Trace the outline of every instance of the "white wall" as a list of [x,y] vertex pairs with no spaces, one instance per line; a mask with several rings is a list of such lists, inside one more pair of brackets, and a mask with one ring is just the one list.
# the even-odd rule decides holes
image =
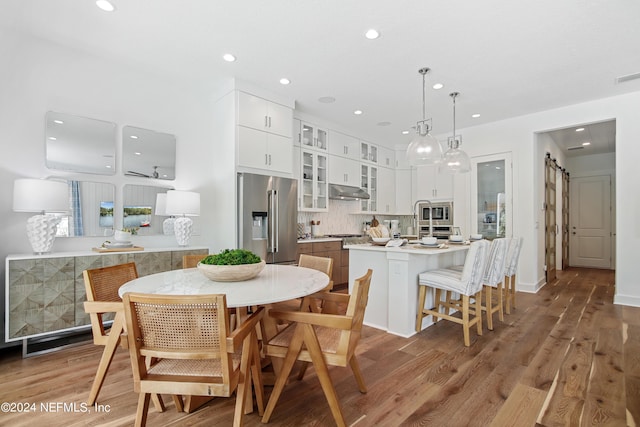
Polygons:
[[[618,228],[627,232],[617,237],[616,248],[616,303],[640,306],[640,284],[637,279],[635,250],[640,242],[640,201],[635,183],[640,180],[640,170],[637,166],[637,160],[640,156],[640,122],[637,118],[637,113],[640,109],[640,91],[628,94],[597,100],[460,130],[464,137],[463,149],[471,156],[509,151],[513,153],[514,202],[514,234],[526,238],[520,261],[520,273],[519,280],[525,288],[535,288],[544,281],[543,262],[539,254],[539,230],[535,225],[540,222],[540,181],[543,159],[536,143],[536,133],[570,126],[579,123],[588,123],[616,119],[616,148],[615,159],[616,181],[616,223]],[[471,196],[456,194],[456,199]]]

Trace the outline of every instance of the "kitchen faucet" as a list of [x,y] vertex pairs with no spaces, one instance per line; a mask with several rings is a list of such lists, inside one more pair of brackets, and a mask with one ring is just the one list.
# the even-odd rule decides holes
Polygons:
[[417,200],[414,204],[413,211],[414,215],[414,219],[415,229],[420,238],[419,222],[418,221],[419,215],[417,211],[417,207],[419,203],[428,203],[429,209],[429,236],[433,238],[433,227],[432,208],[432,204],[430,200],[423,199],[425,200]]

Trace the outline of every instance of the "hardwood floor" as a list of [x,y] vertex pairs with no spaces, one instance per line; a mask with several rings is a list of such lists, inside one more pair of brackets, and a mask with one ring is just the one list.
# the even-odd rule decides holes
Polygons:
[[[461,326],[442,321],[407,340],[366,326],[357,352],[369,392],[360,394],[349,368],[329,368],[348,424],[359,426],[427,425],[432,426],[574,426],[589,425],[634,426],[640,423],[640,308],[613,305],[614,272],[594,269],[570,269],[559,273],[559,278],[536,294],[518,293],[516,309],[502,323],[494,318],[494,331],[485,330],[480,338],[473,332],[471,347],[463,347]],[[133,391],[128,353],[119,348],[98,400],[104,411],[85,413],[81,405],[86,400],[102,349],[89,343],[76,347],[23,360],[18,351],[6,350],[0,356],[0,402],[33,403],[37,409],[29,413],[0,413],[0,426],[111,426],[132,425],[138,397]],[[289,426],[331,426],[334,422],[319,384],[310,366],[304,381],[292,380],[283,393],[269,424]],[[166,412],[159,414],[151,407],[148,420],[149,425],[190,426],[231,425],[235,399],[218,398],[191,414],[176,412],[171,399],[166,397]],[[246,416],[245,426],[263,425],[255,412]],[[48,403],[51,412],[43,411],[40,403]],[[71,408],[57,407],[56,403],[67,404]]]

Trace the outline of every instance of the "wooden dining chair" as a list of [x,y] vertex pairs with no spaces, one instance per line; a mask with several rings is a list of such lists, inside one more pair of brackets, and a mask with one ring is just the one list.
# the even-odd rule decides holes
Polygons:
[[[305,254],[301,254],[298,262],[298,266],[301,267],[309,268],[320,271],[328,275],[330,279],[332,278],[334,258],[327,257],[323,257]],[[329,310],[335,313],[335,309],[330,302],[320,300],[320,304],[317,304],[318,301],[309,296],[302,299],[300,309],[316,312],[320,312]],[[330,280],[327,286],[319,292],[330,292],[333,288],[334,282]],[[323,305],[326,305],[325,310],[323,310]]]
[[196,268],[198,263],[199,262],[207,256],[208,255],[198,254],[190,254],[188,255],[183,255],[182,261],[183,267],[184,268]]
[[[118,294],[119,287],[131,280],[138,278],[137,268],[134,262],[82,271],[83,275],[87,299],[84,303],[85,312],[89,314],[91,323],[94,344],[104,346],[103,351],[87,402],[88,406],[93,406],[99,394],[105,379],[107,372],[119,345],[125,348],[129,347],[126,335],[123,306],[122,301]],[[160,396],[153,396],[154,404],[159,413],[165,409]],[[105,329],[103,317],[108,314],[113,314],[113,321],[109,330]]]
[[256,328],[264,313],[263,307],[258,309],[231,333],[225,295],[156,295],[128,293],[124,295],[124,308],[134,380],[134,390],[139,394],[135,425],[140,427],[146,425],[150,393],[170,393],[182,396],[209,396],[229,397],[236,391],[236,400],[233,426],[242,425],[246,402],[251,400],[251,384],[255,386],[257,406],[260,416],[264,411],[264,402]]
[[[127,346],[126,334],[124,332],[124,315],[122,301],[118,294],[119,287],[125,283],[138,277],[135,262],[111,266],[83,271],[83,275],[86,292],[87,300],[84,304],[85,311],[90,317],[94,344],[104,346],[103,351],[87,402],[88,406],[93,406],[97,398],[118,345]],[[104,325],[103,316],[107,314],[115,314],[111,328],[107,331]]]
[[[422,322],[424,317],[431,315],[435,324],[440,318],[463,325],[463,338],[465,346],[470,346],[470,327],[476,325],[478,335],[482,335],[482,314],[481,303],[484,272],[489,243],[483,240],[471,244],[467,253],[463,269],[449,268],[437,269],[424,272],[419,275],[419,291],[416,324],[416,332],[420,332],[422,328]],[[434,308],[425,308],[427,288],[435,289]],[[461,312],[460,318],[449,313],[450,308]],[[456,300],[450,299],[451,292],[460,295],[460,299]],[[442,290],[447,292],[447,300],[442,300]],[[447,312],[441,312],[443,308]]]
[[283,359],[282,368],[278,374],[262,420],[266,424],[271,416],[296,361],[312,362],[336,423],[340,426],[346,425],[339,401],[328,370],[328,366],[351,367],[361,393],[368,392],[355,355],[356,348],[360,337],[372,274],[370,268],[366,274],[354,281],[353,291],[351,295],[326,292],[319,292],[312,296],[327,301],[347,304],[347,311],[345,315],[341,315],[296,311],[270,311],[269,316],[291,322],[288,327],[280,332],[267,343],[263,350],[267,356]]

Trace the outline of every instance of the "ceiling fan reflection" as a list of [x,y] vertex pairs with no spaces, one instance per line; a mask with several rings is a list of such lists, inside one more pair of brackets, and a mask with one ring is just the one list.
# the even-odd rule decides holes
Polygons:
[[135,176],[149,178],[159,178],[159,174],[157,170],[159,166],[153,166],[153,171],[151,175],[135,171],[127,171],[126,175],[131,176]]

